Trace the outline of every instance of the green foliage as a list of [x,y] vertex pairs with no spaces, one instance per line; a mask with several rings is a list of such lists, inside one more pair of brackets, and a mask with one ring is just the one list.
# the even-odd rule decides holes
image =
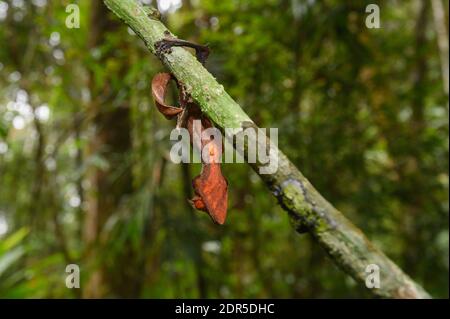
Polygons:
[[[154,108],[149,89],[152,76],[161,70],[161,64],[146,51],[141,42],[110,14],[92,18],[96,1],[80,0],[81,29],[65,28],[65,5],[75,1],[49,1],[41,7],[28,0],[19,8],[8,0],[1,0],[9,5],[6,17],[0,20],[0,221],[6,220],[9,232],[0,236],[0,297],[77,297],[89,295],[93,273],[102,272],[102,296],[115,297],[364,297],[369,295],[333,265],[307,235],[294,234],[285,215],[247,164],[227,164],[223,166],[230,186],[230,215],[224,228],[212,225],[207,215],[192,211],[186,201],[190,196],[190,180],[200,171],[198,165],[182,166],[166,161],[170,145],[168,135],[174,124],[163,119]],[[374,1],[230,0],[183,1],[180,9],[161,15],[164,22],[178,37],[210,45],[212,51],[207,67],[260,127],[279,127],[280,147],[331,203],[346,213],[381,249],[435,297],[448,297],[448,98],[443,89],[437,40],[430,8],[426,8],[426,23],[419,23],[423,1],[380,1],[382,29],[365,28],[365,5]],[[81,293],[65,288],[65,266],[70,263],[79,264],[82,272]],[[98,218],[94,241],[89,239],[87,222],[94,213]]]
[[12,234],[3,240],[0,246],[0,277],[5,274],[8,269],[23,256],[24,252],[24,248],[18,244],[23,240],[27,233],[26,229],[22,229],[13,234]]

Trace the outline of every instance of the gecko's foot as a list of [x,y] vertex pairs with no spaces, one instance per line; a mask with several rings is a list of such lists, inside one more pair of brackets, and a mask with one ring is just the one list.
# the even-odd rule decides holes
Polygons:
[[156,54],[159,56],[163,54],[168,54],[172,53],[172,45],[170,45],[170,41],[169,43],[166,39],[164,39],[155,43]]
[[201,45],[197,44],[184,40],[174,38],[170,37],[167,37],[155,43],[156,52],[158,55],[163,54],[170,54],[172,51],[172,47],[189,47],[195,49],[196,57],[200,63],[205,64],[207,58],[208,58],[210,51],[209,47],[206,45]]

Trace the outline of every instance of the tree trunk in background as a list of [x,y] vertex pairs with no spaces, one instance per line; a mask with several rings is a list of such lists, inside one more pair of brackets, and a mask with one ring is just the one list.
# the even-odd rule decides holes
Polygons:
[[[89,188],[87,192],[87,209],[85,219],[84,239],[86,246],[86,264],[89,270],[87,277],[89,278],[84,290],[83,296],[87,298],[98,298],[105,295],[106,280],[104,265],[98,263],[102,244],[99,239],[99,235],[106,221],[117,210],[121,199],[132,191],[132,183],[129,170],[125,170],[123,174],[115,174],[118,167],[123,163],[122,159],[131,149],[129,114],[129,109],[123,106],[112,106],[115,95],[110,81],[106,80],[101,84],[94,82],[94,71],[90,70],[89,85],[92,99],[88,111],[92,120],[90,126],[94,129],[88,151],[90,159],[101,157],[101,162],[106,164],[105,167],[93,164],[97,161],[91,161],[91,165],[88,170],[87,177],[89,181]],[[91,5],[89,50],[92,55],[93,50],[98,50],[105,41],[105,37],[110,33],[114,33],[117,24],[109,18],[107,9],[101,0],[94,0]],[[102,51],[102,55],[98,63],[104,64],[113,51],[106,53]],[[110,76],[121,76],[116,74]]]
[[449,39],[447,31],[449,26],[445,20],[445,9],[442,0],[432,0],[432,6],[434,22],[436,32],[436,36],[438,44],[440,55],[441,64],[441,68],[444,90],[448,98],[449,90]]
[[[425,128],[425,121],[424,117],[425,109],[425,84],[428,71],[428,60],[424,49],[427,44],[426,33],[429,26],[429,12],[430,6],[428,1],[422,1],[420,5],[418,12],[415,31],[415,66],[413,70],[412,97],[411,105],[412,113],[410,124],[411,140],[416,139],[415,143],[411,143],[406,151],[398,156],[392,156],[397,164],[399,176],[402,181],[402,187],[398,191],[399,198],[403,200],[408,208],[403,225],[405,247],[420,247],[420,239],[422,232],[419,225],[421,220],[419,214],[424,211],[425,207],[423,194],[427,193],[427,184],[423,177],[423,173],[425,169],[422,157],[423,142],[416,137],[422,136]],[[405,265],[408,265],[410,273],[417,275],[418,260],[420,257],[420,250],[414,249],[405,249],[404,258]],[[410,196],[415,193],[417,196]]]

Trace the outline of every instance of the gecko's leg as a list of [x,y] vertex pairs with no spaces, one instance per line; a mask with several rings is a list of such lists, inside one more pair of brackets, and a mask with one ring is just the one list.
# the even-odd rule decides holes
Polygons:
[[196,57],[200,63],[204,65],[210,53],[210,48],[206,45],[201,45],[193,43],[188,41],[170,37],[166,37],[154,45],[159,53],[170,53],[172,47],[189,47],[195,49]]

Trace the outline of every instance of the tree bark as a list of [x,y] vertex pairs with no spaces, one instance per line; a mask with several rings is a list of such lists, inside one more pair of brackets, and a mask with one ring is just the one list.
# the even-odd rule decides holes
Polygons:
[[[282,206],[288,213],[296,230],[300,231],[306,228],[312,236],[316,240],[339,267],[354,278],[359,283],[364,285],[367,278],[366,267],[371,264],[377,264],[380,270],[380,288],[369,289],[376,296],[390,298],[429,298],[430,296],[424,289],[405,274],[402,270],[371,243],[362,232],[340,212],[324,199],[301,173],[277,147],[267,138],[263,141],[249,141],[249,143],[263,143],[268,145],[278,159],[278,170],[273,174],[259,174],[259,168],[265,166],[260,163],[249,164],[258,173],[269,189],[277,198]],[[159,54],[155,48],[155,43],[166,37],[168,30],[160,21],[148,15],[144,9],[134,0],[104,0],[105,4],[132,29],[142,39],[149,50],[160,58],[163,63],[185,88],[195,101],[200,105],[201,109],[220,129],[231,128],[256,127],[248,116],[215,79],[187,50],[175,47],[169,54]]]

